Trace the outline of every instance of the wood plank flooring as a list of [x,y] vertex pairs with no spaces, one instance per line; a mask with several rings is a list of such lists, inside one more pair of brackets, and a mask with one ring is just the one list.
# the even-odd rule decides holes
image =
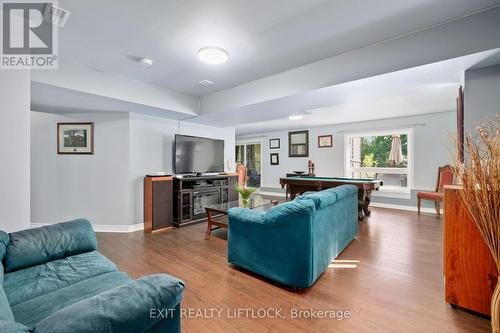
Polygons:
[[[195,311],[209,309],[222,310],[221,314],[209,318],[182,318],[182,332],[440,332],[490,332],[490,322],[467,312],[453,309],[444,302],[442,267],[442,221],[433,215],[377,208],[373,208],[372,216],[359,224],[359,235],[343,252],[310,289],[294,291],[228,265],[226,257],[227,243],[219,239],[204,240],[205,223],[157,234],[145,234],[141,232],[126,234],[98,233],[99,250],[117,264],[119,268],[135,278],[154,273],[167,273],[183,279],[187,285],[181,307]],[[309,310],[332,310],[349,311],[352,316],[348,319],[291,318],[292,309]],[[248,318],[243,312],[237,320],[235,309],[253,309],[255,316],[259,316],[258,309],[281,309],[284,318]],[[226,230],[217,230],[213,234],[224,239]],[[211,316],[207,313],[194,312],[198,315]]]

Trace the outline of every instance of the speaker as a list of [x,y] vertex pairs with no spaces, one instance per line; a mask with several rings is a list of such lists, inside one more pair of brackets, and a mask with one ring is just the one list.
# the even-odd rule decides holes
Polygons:
[[153,177],[148,176],[144,178],[144,230],[147,232],[151,232],[171,228],[173,225],[173,178],[169,176]]

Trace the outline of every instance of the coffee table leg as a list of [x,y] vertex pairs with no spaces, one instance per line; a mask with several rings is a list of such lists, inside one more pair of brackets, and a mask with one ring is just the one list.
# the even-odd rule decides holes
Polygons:
[[206,237],[209,237],[211,233],[212,229],[212,218],[211,211],[208,209],[206,209],[207,217],[207,224]]

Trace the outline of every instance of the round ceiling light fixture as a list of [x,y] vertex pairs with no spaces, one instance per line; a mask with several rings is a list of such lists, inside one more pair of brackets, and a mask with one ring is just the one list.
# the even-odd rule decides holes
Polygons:
[[300,115],[293,115],[289,116],[289,119],[292,120],[299,120],[303,119],[303,115],[299,114]]
[[153,60],[149,58],[143,57],[142,57],[138,59],[139,64],[145,67],[151,67],[153,64]]
[[229,55],[227,51],[222,48],[218,47],[203,47],[198,50],[197,55],[199,60],[205,63],[210,64],[222,64],[228,61],[229,59]]

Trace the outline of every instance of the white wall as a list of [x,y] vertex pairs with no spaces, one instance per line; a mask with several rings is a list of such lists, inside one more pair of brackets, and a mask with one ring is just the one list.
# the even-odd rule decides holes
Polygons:
[[[143,224],[143,178],[146,173],[157,171],[172,172],[172,148],[175,133],[224,139],[226,158],[234,158],[234,145],[235,139],[234,128],[217,128],[136,114],[122,113],[93,113],[60,115],[37,112],[31,112],[31,157],[32,165],[31,172],[32,180],[31,184],[32,202],[31,223],[53,223],[79,217],[88,218],[96,226],[102,230],[126,230],[128,225]],[[95,155],[57,155],[56,150],[56,136],[57,122],[95,122]]]
[[0,70],[0,154],[1,158],[0,163],[0,229],[9,232],[25,229],[29,227],[30,207],[30,102],[30,72],[19,70]]
[[472,132],[479,123],[487,119],[488,117],[500,114],[500,65],[488,67],[472,70],[466,70],[465,75],[464,100],[464,126],[466,132]]
[[[130,114],[130,156],[131,202],[132,215],[135,223],[142,223],[143,217],[143,178],[146,173],[157,171],[164,171],[170,174],[173,173],[173,147],[175,134],[181,134],[220,139],[225,140],[225,160],[231,159],[234,161],[235,141],[235,131],[234,127],[222,128],[218,128],[191,123],[183,122],[137,114]],[[231,170],[228,169],[226,164],[226,171],[234,172],[234,163]]]
[[[350,132],[395,128],[413,128],[414,136],[414,186],[410,200],[396,200],[391,203],[414,205],[415,190],[435,190],[438,167],[451,162],[451,142],[450,135],[456,131],[456,114],[454,111],[440,113],[365,122],[309,128],[309,158],[288,158],[288,131],[283,131],[264,133],[258,135],[242,136],[237,137],[237,142],[252,138],[263,139],[263,155],[262,186],[269,189],[279,189],[279,178],[292,171],[299,170],[307,171],[307,160],[314,160],[317,175],[332,176],[341,176],[345,175],[344,160],[344,135]],[[317,148],[317,135],[328,135],[333,134],[333,148]],[[279,153],[280,164],[276,166],[270,166],[270,153]],[[280,138],[280,149],[269,149],[269,141],[273,138]],[[386,198],[378,198],[374,200],[388,202]]]
[[[129,205],[129,143],[128,136],[129,118],[127,113],[98,113],[58,115],[31,111],[31,223],[54,223],[81,217],[87,218],[97,225],[121,225],[133,223],[128,213]],[[57,155],[57,122],[95,122],[94,130],[95,150],[93,155]]]

